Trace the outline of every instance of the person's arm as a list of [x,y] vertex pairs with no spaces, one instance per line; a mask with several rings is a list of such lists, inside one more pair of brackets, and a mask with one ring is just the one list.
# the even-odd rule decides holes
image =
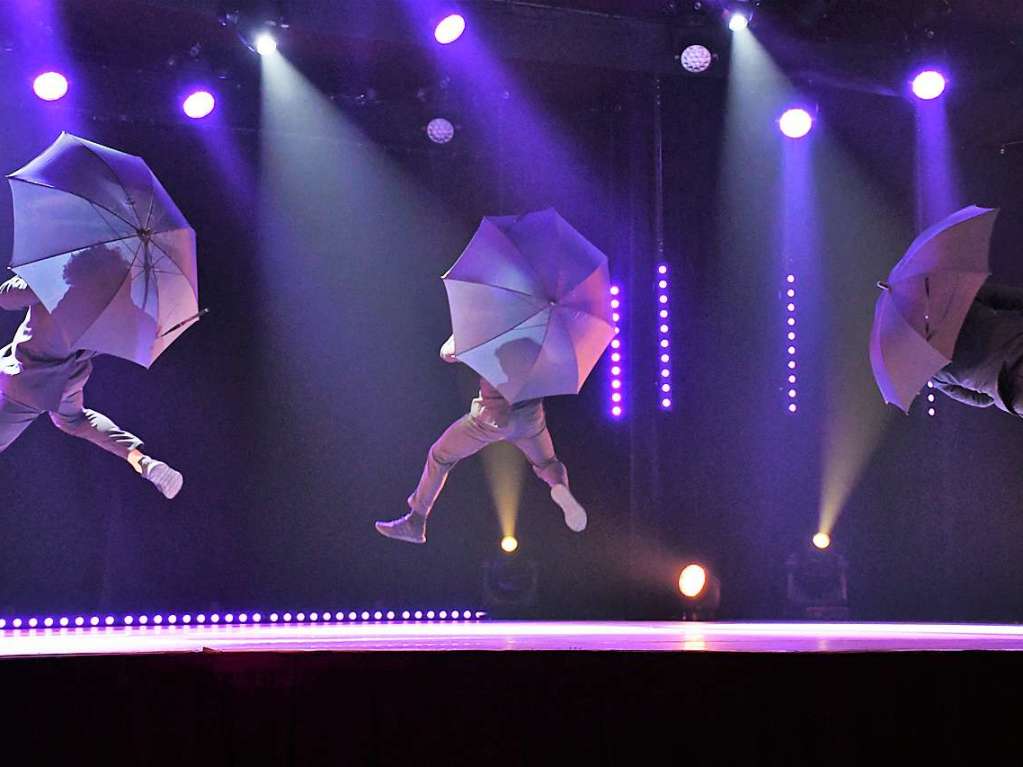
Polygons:
[[1003,311],[1023,311],[1023,289],[1016,287],[987,282],[979,290],[975,300],[994,310]]
[[21,277],[15,276],[0,284],[0,309],[11,311],[23,310],[39,302],[38,298]]
[[961,403],[975,407],[984,408],[992,406],[995,400],[990,396],[982,392],[977,392],[958,385],[946,382],[938,378],[931,379],[935,388],[951,398]]
[[455,355],[455,343],[453,333],[443,344],[440,350],[440,356],[442,360],[448,363],[457,363],[458,361]]

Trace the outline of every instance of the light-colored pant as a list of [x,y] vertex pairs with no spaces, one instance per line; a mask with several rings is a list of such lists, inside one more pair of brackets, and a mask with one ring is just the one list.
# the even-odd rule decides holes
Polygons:
[[546,426],[542,401],[537,401],[524,407],[512,410],[509,422],[506,426],[498,427],[470,413],[453,423],[430,448],[421,478],[415,491],[408,499],[408,505],[415,512],[428,515],[441,491],[452,468],[461,460],[478,452],[487,445],[506,440],[523,452],[536,474],[549,485],[568,484],[567,472],[564,465],[557,459],[550,434]]
[[[125,460],[132,450],[141,448],[142,441],[131,433],[121,430],[109,419],[100,413],[83,407],[83,394],[81,389],[67,393],[57,409],[49,413],[52,423],[66,433],[87,440]],[[32,422],[46,411],[12,400],[0,391],[0,453],[7,449]]]

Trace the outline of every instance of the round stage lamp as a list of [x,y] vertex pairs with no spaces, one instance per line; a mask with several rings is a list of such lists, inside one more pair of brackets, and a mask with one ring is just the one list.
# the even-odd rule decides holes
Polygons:
[[456,41],[462,36],[466,29],[466,22],[463,16],[457,13],[448,15],[437,24],[434,31],[434,36],[437,42],[442,45],[447,45]]
[[829,535],[824,532],[819,532],[813,536],[812,542],[815,547],[822,550],[826,549],[830,546],[831,540]]
[[710,50],[706,46],[698,44],[694,44],[686,47],[682,52],[680,56],[680,62],[684,70],[694,74],[703,73],[709,69],[713,61],[713,56]]
[[450,121],[442,117],[438,117],[431,120],[428,124],[426,130],[427,136],[433,143],[441,145],[446,144],[453,140],[455,133],[455,127]]
[[513,536],[503,536],[500,544],[503,551],[507,553],[514,553],[518,548],[518,540]]
[[211,114],[215,109],[216,103],[215,97],[209,91],[203,90],[198,90],[188,95],[184,100],[182,104],[182,108],[186,116],[192,119],[196,120],[204,118]]
[[39,99],[49,102],[58,101],[68,93],[69,85],[67,78],[61,73],[54,71],[50,71],[41,74],[36,77],[33,82],[33,88],[34,92]]
[[679,575],[678,584],[679,589],[683,596],[693,599],[699,597],[706,585],[707,581],[707,574],[705,569],[701,566],[697,564],[690,564],[685,567]]
[[925,70],[916,75],[912,81],[912,90],[915,96],[922,100],[933,100],[938,98],[945,92],[947,85],[947,81],[944,75],[935,70]]
[[734,32],[742,31],[747,29],[750,21],[749,16],[741,12],[733,12],[729,19],[729,29]]
[[262,33],[255,39],[255,47],[258,54],[262,56],[268,56],[273,54],[277,51],[278,47],[276,39],[268,33]]
[[807,110],[800,108],[792,108],[783,113],[778,122],[780,129],[785,136],[792,139],[799,139],[804,137],[809,134],[813,127],[813,119]]

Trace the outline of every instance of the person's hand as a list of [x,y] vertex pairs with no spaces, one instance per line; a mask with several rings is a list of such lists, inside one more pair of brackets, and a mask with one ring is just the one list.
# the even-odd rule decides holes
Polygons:
[[448,363],[456,363],[458,361],[455,355],[455,343],[453,335],[445,341],[440,350],[440,356],[442,360]]

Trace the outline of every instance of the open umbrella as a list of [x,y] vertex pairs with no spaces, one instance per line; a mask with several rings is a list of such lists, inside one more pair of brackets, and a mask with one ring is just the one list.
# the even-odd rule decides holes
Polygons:
[[58,324],[69,347],[116,355],[147,367],[198,317],[195,233],[143,160],[64,132],[43,153],[9,177],[14,201],[14,249],[10,265],[29,285]]
[[882,292],[877,301],[870,341],[870,358],[875,379],[886,402],[895,404],[907,412],[916,395],[932,376],[951,361],[957,339],[972,301],[990,273],[989,262],[990,239],[998,211],[971,206],[953,214],[920,234],[884,282],[879,283]]
[[615,334],[611,319],[607,257],[554,211],[550,209],[518,216],[486,217],[463,253],[443,278],[449,301],[456,357],[479,373],[511,403],[558,394],[576,394]]

